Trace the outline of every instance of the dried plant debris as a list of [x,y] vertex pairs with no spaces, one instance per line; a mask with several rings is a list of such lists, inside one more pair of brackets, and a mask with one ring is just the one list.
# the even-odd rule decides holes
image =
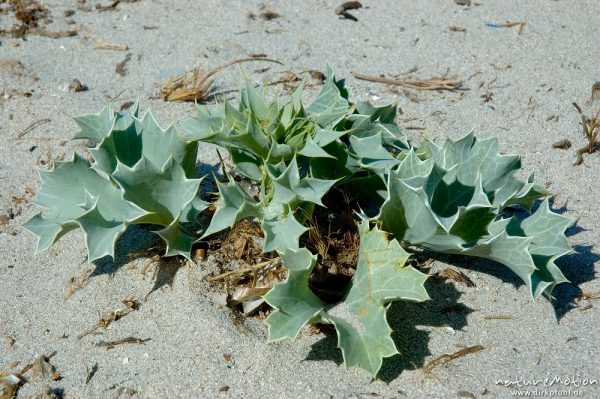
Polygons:
[[235,60],[212,69],[203,75],[199,66],[184,74],[173,77],[163,83],[160,88],[161,97],[166,101],[193,102],[193,101],[202,102],[208,100],[213,93],[214,86],[211,78],[219,72],[232,65],[247,62],[258,61],[273,62],[282,65],[279,61],[267,58],[256,58],[252,57]]
[[12,5],[12,9],[14,16],[19,23],[19,25],[15,27],[8,32],[16,37],[23,37],[31,29],[37,28],[44,24],[49,16],[49,12],[47,8],[43,6],[36,0],[22,0],[8,3]]
[[452,32],[466,32],[466,29],[462,27],[453,25],[455,26],[450,26],[449,29]]
[[14,59],[0,59],[0,72],[6,72],[8,75],[16,77],[21,77],[25,75],[26,68],[21,61]]
[[263,235],[259,225],[244,218],[232,228],[222,242],[219,252],[226,255],[231,259],[242,259],[249,264],[255,263],[257,258],[262,254],[262,239]]
[[28,34],[54,38],[77,36],[77,31],[67,31],[53,32],[45,29],[45,24],[49,21],[50,11],[37,0],[12,0],[14,1],[4,2],[9,4],[8,10],[13,12],[15,18],[18,24],[8,31],[4,30],[0,30],[0,34],[10,34],[18,38],[23,37]]
[[122,77],[124,77],[127,75],[127,71],[126,67],[127,63],[131,60],[131,53],[129,53],[125,56],[124,60],[118,63],[115,68],[115,72]]
[[585,116],[577,103],[572,103],[580,115],[581,117],[581,124],[584,136],[586,137],[588,141],[587,145],[577,150],[577,158],[573,165],[580,165],[583,161],[583,154],[587,153],[590,154],[597,150],[598,139],[600,134],[600,108],[592,118]]
[[61,388],[51,388],[50,386],[46,386],[42,391],[38,391],[33,398],[34,399],[64,399],[64,390]]
[[565,150],[571,148],[572,144],[570,140],[568,139],[563,139],[561,140],[556,142],[552,144],[552,148]]
[[146,338],[144,339],[131,336],[111,341],[100,341],[94,344],[98,347],[103,347],[109,350],[114,348],[115,346],[127,344],[144,344],[152,338]]
[[304,83],[304,88],[313,88],[323,84],[325,78],[323,73],[319,71],[313,70],[306,71],[313,82],[308,82],[305,80],[302,72],[295,72],[291,69],[284,72],[266,83],[269,86],[282,84],[285,91],[294,92],[303,81]]
[[350,10],[354,10],[359,9],[363,7],[361,3],[358,1],[349,1],[342,4],[335,9],[335,13],[340,16],[344,19],[350,19],[348,20],[358,21],[358,19],[353,15],[348,12]]
[[264,21],[269,21],[280,17],[281,15],[273,11],[269,10],[265,10],[259,14],[259,18]]
[[253,314],[262,307],[265,303],[263,296],[273,288],[278,283],[284,280],[286,276],[286,270],[282,267],[275,267],[275,264],[271,264],[276,268],[253,270],[253,274],[243,279],[244,283],[237,283],[233,291],[227,293],[227,304],[234,307],[240,305],[242,311],[245,316],[249,316]]
[[13,347],[16,341],[12,336],[6,336],[5,340],[6,342],[7,347],[10,349]]
[[465,6],[470,6],[471,4],[471,0],[454,0],[454,3],[458,5]]
[[587,293],[585,292],[581,294],[575,298],[575,301],[578,302],[585,300],[600,299],[600,290],[599,292],[595,292]]
[[77,79],[73,79],[71,83],[70,83],[68,87],[70,91],[77,92],[75,93],[80,92],[87,91],[88,89],[88,87],[86,85],[82,84],[82,82]]
[[468,287],[473,288],[471,287],[476,287],[475,283],[464,273],[462,271],[450,268],[446,268],[441,271],[437,273],[437,276],[443,279],[449,279],[458,283],[464,284]]
[[134,299],[124,299],[122,302],[124,307],[111,312],[106,315],[100,314],[99,320],[97,321],[96,325],[89,330],[79,335],[77,339],[81,339],[88,335],[94,333],[97,329],[101,328],[106,329],[111,324],[116,321],[117,321],[126,316],[133,311],[140,309],[140,302]]
[[249,266],[236,269],[222,273],[216,276],[207,277],[207,281],[212,282],[222,280],[227,281],[232,276],[245,276],[249,274],[257,271],[263,269],[273,266],[279,261],[279,258],[272,259]]
[[454,360],[465,356],[471,354],[484,350],[484,346],[479,345],[469,347],[465,348],[453,353],[449,354],[445,354],[429,362],[424,366],[422,370],[424,374],[428,375],[434,368],[442,365]]
[[263,306],[264,302],[262,298],[275,284],[282,281],[285,277],[285,269],[281,266],[279,257],[262,261],[264,257],[262,253],[263,235],[259,225],[244,219],[235,224],[223,239],[216,239],[211,245],[219,247],[211,258],[221,265],[221,270],[228,270],[218,275],[207,277],[207,281],[214,285],[219,285],[225,288],[227,304],[233,309],[242,311],[245,316],[253,314]]
[[446,90],[453,91],[459,89],[463,82],[456,76],[447,77],[443,76],[437,77],[432,77],[428,79],[420,80],[412,80],[392,79],[379,76],[371,76],[356,72],[352,72],[352,74],[356,79],[374,82],[394,85],[398,85],[412,89],[419,90]]
[[135,103],[134,101],[126,101],[122,103],[119,108],[120,111],[125,111],[132,107]]
[[38,357],[31,365],[31,370],[33,378],[44,380],[50,379],[53,381],[57,381],[62,378],[55,368],[50,362],[51,358],[56,355],[56,350],[47,356],[43,355]]
[[309,74],[313,79],[318,80],[322,82],[324,82],[326,78],[325,74],[323,72],[316,70],[308,70]]
[[34,362],[27,365],[19,371],[10,371],[18,365],[18,361],[9,366],[9,370],[4,371],[0,371],[0,399],[16,399],[19,389],[30,380],[23,375],[30,371],[33,373],[32,378],[41,378],[46,379],[48,378],[54,381],[60,380],[62,378],[53,365],[50,364],[50,359],[56,355],[56,351],[55,351],[48,355],[43,355],[37,358]]

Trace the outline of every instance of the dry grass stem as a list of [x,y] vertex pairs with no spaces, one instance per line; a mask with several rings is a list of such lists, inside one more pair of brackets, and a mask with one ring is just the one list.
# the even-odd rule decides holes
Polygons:
[[453,353],[449,354],[445,354],[427,363],[422,370],[424,374],[428,374],[436,367],[447,363],[458,358],[463,357],[467,355],[481,351],[485,348],[481,345],[477,345],[471,347],[465,348]]
[[204,101],[209,97],[212,92],[213,86],[213,81],[209,79],[219,72],[230,66],[237,64],[246,62],[259,61],[271,62],[283,65],[281,62],[273,59],[265,58],[250,57],[235,60],[210,70],[204,75],[198,66],[191,71],[185,73],[185,74],[173,77],[163,83],[160,88],[161,97],[166,101],[178,101],[182,102],[191,101]]
[[110,43],[93,34],[85,28],[81,27],[79,31],[83,33],[84,37],[92,41],[96,49],[112,50],[117,51],[126,51],[129,46],[121,44]]
[[19,133],[16,135],[17,139],[21,138],[28,133],[37,127],[43,124],[47,123],[51,121],[51,119],[47,118],[43,118],[45,119],[42,119],[32,123],[25,128]]

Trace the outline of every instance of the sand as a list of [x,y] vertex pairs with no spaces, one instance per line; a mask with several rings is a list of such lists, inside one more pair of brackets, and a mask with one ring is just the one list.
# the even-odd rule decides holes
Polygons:
[[[590,102],[592,84],[599,79],[598,58],[600,15],[595,1],[472,1],[472,6],[460,6],[451,0],[362,2],[366,7],[351,12],[359,21],[339,18],[333,10],[342,2],[320,1],[295,2],[143,0],[130,4],[125,2],[108,11],[79,10],[76,1],[47,2],[53,21],[45,27],[52,31],[79,29],[79,36],[54,39],[29,34],[25,39],[0,36],[0,88],[0,211],[16,215],[0,228],[0,371],[19,360],[20,367],[56,350],[50,362],[62,378],[56,382],[44,376],[33,377],[19,390],[19,397],[32,397],[49,387],[65,398],[411,398],[510,398],[513,390],[496,381],[565,378],[600,380],[600,306],[595,300],[574,301],[578,294],[600,292],[595,273],[600,267],[600,256],[594,248],[600,233],[598,169],[600,152],[586,156],[583,166],[573,167],[574,149],[586,145],[572,101],[591,114],[600,104]],[[253,81],[273,81],[287,71],[324,70],[328,62],[346,79],[354,97],[381,104],[396,100],[402,110],[398,121],[412,139],[458,137],[472,129],[481,137],[498,136],[503,151],[522,154],[524,170],[555,193],[553,208],[579,221],[567,234],[577,253],[558,262],[571,282],[555,289],[556,301],[531,300],[524,285],[503,267],[475,260],[458,266],[477,286],[430,280],[431,302],[393,305],[388,316],[401,355],[387,360],[375,381],[361,369],[344,369],[334,336],[304,332],[296,341],[266,344],[266,326],[256,317],[240,322],[224,304],[223,298],[202,280],[211,269],[200,265],[177,268],[155,280],[152,273],[141,275],[144,259],[130,261],[126,254],[147,248],[153,234],[146,228],[131,228],[118,245],[116,260],[87,265],[82,232],[71,232],[49,251],[35,255],[35,238],[18,226],[36,211],[29,195],[40,187],[36,167],[84,147],[84,143],[67,141],[77,129],[70,116],[101,110],[104,105],[139,100],[143,110],[150,108],[163,126],[193,113],[193,103],[167,103],[156,97],[160,81],[198,65],[206,70],[235,59],[261,53],[283,62],[243,64],[244,71]],[[351,72],[402,78],[415,67],[412,77],[426,78],[447,73],[462,78],[464,90],[449,92],[422,92],[354,79]],[[78,335],[94,326],[99,316],[122,307],[123,298],[139,298],[142,306],[101,332],[78,339]],[[441,365],[425,376],[421,367],[439,356],[479,344],[483,350]],[[221,91],[237,90],[243,78],[235,66],[218,75],[215,81]],[[600,397],[599,384],[584,386],[573,383],[537,389],[582,391],[581,397]],[[109,42],[128,46],[128,51],[98,50],[80,30]],[[109,350],[95,344],[130,336],[149,340],[144,343],[121,345]],[[68,279],[91,273],[88,283],[66,300]],[[200,160],[212,164],[218,162],[213,148],[201,147]],[[494,28],[485,23],[527,21],[520,34],[518,27]],[[574,143],[570,150],[551,149],[551,144],[566,137]],[[74,78],[90,88],[76,93],[67,89]],[[270,9],[281,16],[265,22],[258,15]],[[124,77],[114,69],[130,52]],[[17,135],[33,122],[49,118],[18,139]],[[0,26],[10,29],[13,16],[1,15]],[[283,85],[272,85],[272,95],[288,95]],[[448,266],[435,261],[433,272]],[[307,100],[315,95],[318,87],[307,91]],[[64,17],[64,10],[76,10],[72,17]],[[450,31],[451,25],[466,29],[462,32]],[[534,393],[535,386],[520,389]]]

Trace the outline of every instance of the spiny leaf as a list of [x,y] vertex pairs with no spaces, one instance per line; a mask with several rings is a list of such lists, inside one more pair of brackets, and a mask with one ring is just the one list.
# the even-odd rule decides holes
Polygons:
[[281,173],[274,167],[268,164],[266,165],[269,176],[271,178],[273,189],[272,201],[281,204],[286,204],[295,205],[300,201],[308,201],[323,206],[321,199],[335,183],[335,180],[325,180],[308,177],[300,178],[300,174],[295,156],[288,166]]
[[307,109],[308,114],[315,120],[318,125],[324,128],[335,125],[343,117],[349,113],[350,105],[346,98],[342,94],[342,92],[336,81],[331,68],[328,68],[328,73],[323,87],[315,100]]
[[170,225],[172,221],[178,219],[185,208],[195,199],[202,179],[188,179],[182,167],[171,159],[164,166],[163,170],[159,169],[149,160],[144,157],[132,168],[119,163],[113,176],[124,190],[124,198],[136,204],[148,213],[144,218],[144,222],[165,225]]
[[217,182],[217,185],[220,197],[220,202],[215,213],[212,218],[209,226],[204,233],[203,238],[225,229],[231,227],[240,220],[249,216],[260,217],[261,213],[259,206],[254,199],[247,194],[232,178],[226,183]]
[[305,249],[297,251],[286,251],[282,257],[284,264],[289,270],[289,275],[285,282],[279,284],[265,296],[266,301],[276,309],[266,320],[269,327],[269,339],[295,338],[302,327],[311,322],[333,323],[338,333],[338,345],[341,349],[347,367],[358,366],[375,376],[380,368],[384,357],[388,357],[398,353],[391,336],[392,331],[386,320],[387,303],[398,300],[421,301],[429,299],[423,285],[427,276],[410,267],[405,266],[408,255],[396,241],[388,241],[385,233],[375,228],[370,231],[368,221],[363,221],[359,227],[360,237],[359,260],[352,284],[344,301],[332,306],[326,306],[307,286],[316,258]]
[[299,237],[309,229],[305,227],[297,221],[292,211],[288,207],[286,216],[278,216],[270,218],[265,218],[262,223],[262,228],[264,235],[264,239],[263,252],[267,253],[274,251],[285,251],[286,248],[293,249],[298,249],[299,245]]
[[[72,161],[55,162],[54,167],[48,171],[39,171],[43,182],[34,203],[47,211],[43,213],[39,213],[25,223],[23,226],[38,236],[38,251],[45,250],[65,234],[79,226],[83,227],[86,232],[88,243],[96,238],[94,233],[98,234],[99,243],[107,243],[105,236],[107,228],[112,232],[113,242],[122,232],[126,223],[132,222],[146,215],[145,211],[133,204],[129,203],[123,198],[123,194],[118,185],[98,174],[87,161],[75,153]],[[109,252],[101,245],[97,247],[88,245],[91,249],[90,262],[106,254],[112,255],[112,247]],[[97,219],[100,224],[99,228],[94,227],[93,219]]]
[[166,242],[167,246],[164,256],[166,257],[180,255],[190,259],[190,253],[194,242],[197,241],[195,237],[191,236],[181,225],[178,219],[174,219],[169,225],[162,229],[155,232]]
[[80,116],[73,118],[80,128],[80,130],[74,135],[73,139],[88,139],[93,141],[99,143],[107,136],[110,134],[115,121],[114,111],[108,107],[104,107],[99,113]]
[[305,248],[297,250],[285,250],[282,255],[282,262],[288,270],[288,275],[285,282],[277,284],[264,297],[267,303],[277,309],[269,315],[266,321],[269,331],[269,341],[275,341],[287,338],[295,339],[303,327],[308,323],[318,321],[321,313],[326,305],[309,289],[309,278],[318,258]]
[[[524,184],[513,177],[520,165],[518,157],[510,155],[500,155],[496,139],[478,140],[471,133],[456,141],[449,140],[441,148],[430,142],[428,147],[432,157],[421,161],[414,151],[409,151],[397,168],[390,173],[387,181],[388,193],[377,219],[381,221],[383,229],[392,233],[400,241],[434,251],[483,257],[505,264],[525,281],[533,297],[543,294],[549,295],[554,285],[566,281],[554,263],[555,259],[570,252],[564,233],[565,226],[571,223],[570,219],[552,213],[544,202],[543,209],[525,220],[526,231],[517,220],[497,220],[505,206],[512,204],[521,204],[528,208],[534,200],[546,192],[534,184],[531,178]],[[532,227],[534,223],[552,234],[544,239],[562,243],[560,247],[547,249],[543,256],[535,252],[540,233]]]

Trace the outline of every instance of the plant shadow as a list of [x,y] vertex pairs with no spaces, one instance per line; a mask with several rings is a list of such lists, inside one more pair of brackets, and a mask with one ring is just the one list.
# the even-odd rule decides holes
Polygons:
[[563,273],[570,283],[558,285],[553,292],[555,298],[553,302],[556,317],[559,322],[569,311],[577,307],[575,299],[583,293],[579,286],[584,283],[592,280],[596,278],[594,264],[600,261],[600,254],[593,252],[593,246],[589,245],[578,245],[573,248],[576,252],[566,257],[561,258],[556,262]]
[[[405,370],[413,370],[423,367],[425,358],[430,354],[428,347],[429,332],[417,329],[418,326],[425,326],[434,327],[449,326],[456,330],[460,330],[467,325],[467,317],[473,310],[463,305],[458,302],[461,294],[452,283],[446,282],[432,276],[425,282],[425,287],[431,296],[431,300],[421,303],[406,302],[400,301],[392,303],[387,313],[388,323],[393,331],[391,336],[399,352],[397,355],[385,359],[377,377],[388,384],[395,379]],[[310,351],[305,360],[312,361],[332,361],[339,365],[343,363],[342,351],[337,347],[337,336],[332,326],[323,330],[325,337],[312,345]]]
[[94,262],[95,268],[90,277],[102,275],[113,275],[124,265],[130,262],[141,258],[145,258],[149,252],[150,248],[158,243],[160,239],[152,230],[154,226],[148,225],[130,225],[116,243],[114,257],[106,256]]
[[431,354],[428,348],[429,332],[417,329],[416,326],[435,327],[448,326],[455,330],[460,330],[467,325],[467,317],[474,310],[459,302],[461,292],[457,290],[454,284],[432,276],[425,282],[425,287],[432,300],[421,303],[403,302],[394,302],[388,311],[388,322],[393,330],[392,337],[400,354],[385,359],[377,377],[388,384],[395,379],[405,370],[414,370],[423,367],[425,358]]

